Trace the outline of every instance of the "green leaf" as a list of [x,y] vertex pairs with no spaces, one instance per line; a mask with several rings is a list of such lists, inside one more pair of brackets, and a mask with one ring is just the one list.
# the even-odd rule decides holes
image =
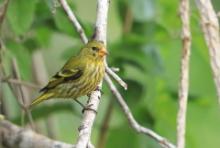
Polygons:
[[207,105],[200,105],[196,102],[189,103],[188,107],[187,116],[186,143],[186,147],[204,148],[213,147],[220,147],[220,143],[219,139],[220,133],[219,127],[220,123],[219,113],[220,115],[217,99],[215,100],[212,98],[206,98],[212,101],[211,102],[211,103]]
[[16,34],[19,35],[23,34],[23,33],[27,32],[30,27],[32,23],[34,18],[34,14],[36,1],[34,0],[26,1],[28,0],[11,0],[9,3],[7,15],[9,22],[11,26],[11,27]]
[[43,26],[45,27],[42,27],[36,28],[36,36],[35,38],[38,43],[39,44],[44,47],[45,47],[49,46],[49,42],[51,38],[52,34],[52,30],[50,28]]
[[30,72],[31,66],[31,62],[30,64],[31,58],[31,56],[28,50],[28,49],[25,48],[22,44],[11,41],[9,42],[7,42],[6,46],[9,51],[10,51],[10,55],[15,56],[17,60],[19,69],[20,70],[21,78],[24,80],[30,80],[31,76],[31,70]]

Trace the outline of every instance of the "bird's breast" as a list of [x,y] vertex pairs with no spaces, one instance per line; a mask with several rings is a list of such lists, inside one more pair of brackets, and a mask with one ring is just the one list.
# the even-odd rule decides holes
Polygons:
[[59,87],[63,89],[58,89],[59,93],[61,97],[75,98],[89,94],[91,91],[95,90],[98,84],[99,84],[103,77],[105,72],[104,64],[87,64],[83,72],[83,75],[78,79],[72,82],[63,84],[61,85],[64,85]]

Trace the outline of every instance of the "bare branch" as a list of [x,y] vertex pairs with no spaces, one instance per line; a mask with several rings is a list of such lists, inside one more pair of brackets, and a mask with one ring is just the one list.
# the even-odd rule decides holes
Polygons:
[[190,56],[191,40],[190,25],[189,4],[189,0],[181,0],[180,3],[180,16],[182,23],[182,49],[181,68],[181,73],[179,83],[179,107],[177,119],[177,148],[184,148],[185,146],[185,135],[186,121],[187,105],[188,95],[189,75],[189,64]]
[[196,2],[197,7],[198,7],[201,19],[201,23],[203,32],[205,37],[206,43],[209,49],[210,60],[211,66],[213,73],[214,80],[216,87],[218,96],[218,100],[220,104],[220,49],[220,42],[219,25],[217,16],[213,8],[212,4],[210,0],[195,0]]
[[106,73],[105,78],[105,80],[110,88],[113,94],[115,95],[118,102],[126,116],[130,125],[136,132],[144,134],[149,136],[158,142],[162,147],[169,148],[175,148],[175,146],[166,139],[162,137],[153,131],[138,124],[136,120],[134,118],[129,108],[121,95],[118,91],[114,84],[113,83],[108,75]]
[[77,32],[79,33],[80,37],[84,44],[85,44],[89,41],[88,40],[86,36],[84,31],[76,18],[75,14],[73,12],[67,3],[66,0],[60,0],[60,2],[67,15],[74,26]]
[[116,73],[112,71],[112,69],[107,66],[106,67],[106,72],[116,80],[126,91],[127,89],[127,85]]
[[[107,0],[98,0],[97,7],[97,14],[94,37],[95,40],[103,41],[106,45],[106,41],[107,23],[109,1]],[[77,148],[85,148],[88,144],[90,139],[92,127],[96,116],[96,113],[90,110],[87,110],[84,112],[83,119],[79,128],[79,136],[77,140],[76,147]],[[100,101],[101,95],[100,91],[93,91],[91,95],[87,104],[88,107],[89,105],[91,109],[91,106],[93,110],[97,110],[98,106]],[[102,81],[99,86],[100,90],[101,89],[102,83]]]
[[0,147],[11,148],[59,148],[74,148],[74,145],[67,144],[59,141],[52,140],[44,136],[38,134],[28,129],[21,128],[9,122],[10,121],[2,120],[0,118]]

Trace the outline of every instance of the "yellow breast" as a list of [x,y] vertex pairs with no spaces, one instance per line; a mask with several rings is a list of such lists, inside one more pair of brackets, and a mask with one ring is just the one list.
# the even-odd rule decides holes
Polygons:
[[60,98],[71,98],[75,99],[78,97],[86,95],[90,93],[95,90],[97,86],[101,81],[103,78],[105,71],[104,64],[87,64],[87,65],[83,74],[80,78],[73,82],[67,83],[62,84],[56,87],[56,93],[55,97]]

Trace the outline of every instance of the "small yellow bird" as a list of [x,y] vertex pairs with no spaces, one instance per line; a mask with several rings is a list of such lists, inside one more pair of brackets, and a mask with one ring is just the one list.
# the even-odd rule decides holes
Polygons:
[[47,85],[39,91],[43,93],[33,101],[30,106],[31,107],[45,100],[47,100],[51,98],[70,98],[74,99],[78,102],[76,99],[81,96],[87,95],[89,94],[96,89],[98,85],[103,78],[105,71],[104,58],[106,54],[107,56],[107,51],[104,44],[103,43],[99,41],[91,40],[83,47],[77,55],[70,58],[60,71],[55,74],[49,81]]

